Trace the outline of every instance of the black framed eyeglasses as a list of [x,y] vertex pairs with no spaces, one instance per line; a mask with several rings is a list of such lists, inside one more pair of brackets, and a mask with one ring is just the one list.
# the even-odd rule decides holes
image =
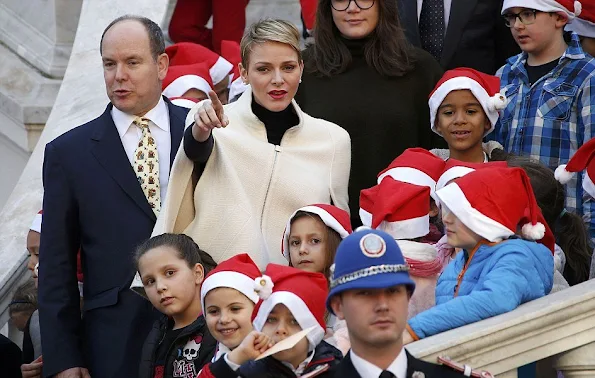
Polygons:
[[331,6],[334,10],[339,11],[346,11],[349,7],[352,1],[356,4],[356,6],[362,10],[366,10],[371,8],[374,4],[375,0],[331,0]]
[[530,25],[535,22],[537,13],[543,13],[537,10],[531,9],[526,9],[522,11],[517,13],[506,13],[502,16],[507,27],[512,28],[516,22],[517,17],[523,25]]

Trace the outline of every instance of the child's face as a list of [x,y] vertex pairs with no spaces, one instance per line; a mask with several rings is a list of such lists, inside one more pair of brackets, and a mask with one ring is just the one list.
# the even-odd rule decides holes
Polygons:
[[581,43],[583,50],[587,53],[592,56],[595,56],[595,38],[583,37],[581,37]]
[[469,250],[475,247],[483,238],[472,231],[465,225],[442,203],[442,219],[447,237],[447,243],[453,247],[461,248]]
[[179,252],[168,246],[161,246],[148,251],[139,258],[138,268],[146,294],[155,308],[174,319],[176,326],[182,326],[190,324],[201,313],[199,287],[203,280],[203,267],[197,263],[193,268],[189,267],[187,261],[179,257]]
[[[303,330],[288,308],[282,304],[278,304],[273,309],[268,316],[265,324],[261,332],[268,336],[276,343],[281,341]],[[302,338],[293,348],[279,352],[272,356],[279,361],[284,361],[292,364],[295,368],[306,359],[309,347],[309,343],[307,338]]]
[[436,123],[436,128],[446,141],[450,149],[462,152],[475,148],[481,148],[481,144],[485,132],[490,129],[491,125],[480,103],[470,90],[456,90],[449,93],[445,98],[439,108]]
[[235,289],[222,287],[211,290],[205,297],[205,318],[209,330],[215,339],[231,350],[235,349],[242,341],[253,329],[251,318],[254,307],[254,303],[244,295]]
[[[514,24],[511,28],[511,32],[513,37],[521,49],[531,55],[538,56],[548,51],[555,39],[561,37],[561,31],[567,22],[565,18],[559,14],[544,12],[536,12],[534,23],[527,25],[524,24],[517,18]],[[518,7],[508,9],[506,13],[511,14],[516,14],[529,9]]]
[[289,248],[291,265],[296,268],[311,272],[317,272],[321,273],[325,271],[326,267],[327,241],[327,233],[326,225],[316,219],[309,216],[304,216],[292,222],[289,238]]

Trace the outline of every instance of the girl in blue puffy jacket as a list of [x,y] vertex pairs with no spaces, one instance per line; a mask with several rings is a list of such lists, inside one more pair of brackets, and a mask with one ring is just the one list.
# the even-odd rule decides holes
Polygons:
[[554,238],[536,202],[529,179],[521,168],[488,168],[473,172],[452,182],[436,192],[441,205],[443,221],[449,244],[463,250],[447,267],[439,278],[436,289],[436,306],[410,319],[404,335],[404,343],[410,342],[511,311],[523,303],[542,297],[550,292],[553,282],[554,262],[553,258]]

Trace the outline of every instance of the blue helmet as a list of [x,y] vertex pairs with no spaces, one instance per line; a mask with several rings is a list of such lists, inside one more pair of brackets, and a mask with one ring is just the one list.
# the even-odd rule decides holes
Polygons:
[[334,313],[330,305],[330,299],[335,295],[347,290],[356,289],[381,289],[404,284],[412,294],[416,286],[408,274],[409,267],[405,261],[400,249],[393,237],[382,231],[361,227],[344,239],[340,244],[337,250],[330,280],[330,292],[327,298],[326,305],[329,312]]

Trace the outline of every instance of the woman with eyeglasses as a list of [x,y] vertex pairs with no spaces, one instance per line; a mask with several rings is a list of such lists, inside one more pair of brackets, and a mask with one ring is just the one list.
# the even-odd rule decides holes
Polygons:
[[352,167],[349,190],[349,196],[352,222],[354,226],[361,225],[358,215],[360,190],[376,184],[376,174],[407,148],[417,146],[431,149],[445,142],[431,131],[427,98],[442,74],[442,67],[426,52],[412,46],[407,42],[398,17],[397,0],[319,0],[313,44],[304,51],[305,68],[302,82],[295,98],[305,112],[315,117],[325,119],[339,125],[349,132],[352,142]]

